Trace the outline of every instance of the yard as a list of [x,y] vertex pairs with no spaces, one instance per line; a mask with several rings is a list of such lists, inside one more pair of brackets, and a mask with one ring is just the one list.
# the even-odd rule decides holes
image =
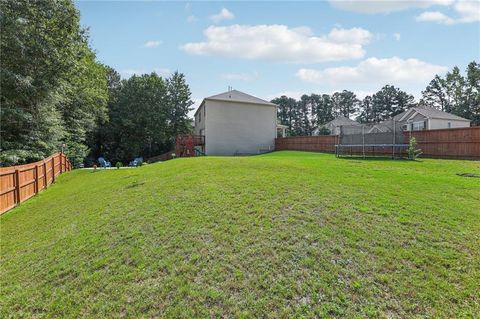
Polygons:
[[333,155],[287,151],[252,157],[208,157],[181,159],[149,165],[136,169],[96,171],[79,170],[60,176],[56,184],[19,207],[1,216],[0,318],[126,317],[245,317],[403,317],[468,318],[480,316],[480,178],[462,177],[456,173],[480,173],[480,162],[422,159],[417,162],[382,160],[336,159]]

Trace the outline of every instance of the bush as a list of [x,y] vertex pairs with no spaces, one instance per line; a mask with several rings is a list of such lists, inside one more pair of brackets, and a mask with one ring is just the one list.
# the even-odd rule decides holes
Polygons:
[[409,146],[407,150],[408,152],[408,156],[410,160],[415,160],[422,154],[421,149],[417,149],[417,142],[415,137],[411,137],[409,141]]
[[123,167],[123,163],[121,162],[117,162],[115,166],[116,166],[117,169],[121,169],[119,168]]
[[323,126],[319,129],[318,135],[330,135],[331,133],[331,131],[327,128]]

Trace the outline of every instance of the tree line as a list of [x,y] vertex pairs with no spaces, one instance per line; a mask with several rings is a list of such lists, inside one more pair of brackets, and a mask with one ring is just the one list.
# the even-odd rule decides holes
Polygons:
[[422,93],[422,98],[416,102],[413,96],[392,85],[386,85],[373,95],[367,96],[361,101],[353,92],[345,90],[331,94],[303,94],[299,100],[283,95],[270,101],[278,105],[278,121],[288,127],[288,134],[292,136],[311,135],[316,128],[340,116],[354,119],[361,123],[377,123],[391,118],[403,112],[411,107],[420,106],[428,106],[466,118],[471,120],[473,125],[480,125],[480,64],[474,61],[467,66],[465,76],[462,75],[459,68],[455,67],[443,77],[436,75]]
[[183,74],[176,72],[166,80],[154,73],[148,75],[134,76],[127,80],[121,80],[119,74],[112,68],[98,62],[94,51],[89,44],[88,30],[80,26],[79,13],[71,0],[47,1],[2,1],[0,5],[1,19],[0,47],[1,51],[0,86],[0,166],[6,166],[31,162],[47,157],[64,146],[65,152],[76,167],[85,161],[91,162],[101,154],[110,160],[127,162],[137,156],[154,156],[171,149],[176,133],[190,131],[190,121],[187,116],[192,104],[190,91]]

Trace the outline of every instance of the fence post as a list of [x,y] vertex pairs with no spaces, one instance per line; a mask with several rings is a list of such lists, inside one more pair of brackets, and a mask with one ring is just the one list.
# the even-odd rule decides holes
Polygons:
[[63,158],[63,153],[60,153],[59,159],[60,163],[60,175],[63,171],[63,163],[62,156]]
[[35,180],[34,187],[35,185],[34,190],[35,194],[38,194],[39,192],[39,180],[38,175],[39,177],[38,170],[38,166],[35,162]]
[[56,182],[55,181],[55,157],[52,157],[52,183]]
[[43,170],[44,184],[44,188],[46,189],[48,185],[47,174],[47,170],[45,160],[43,163]]
[[15,203],[18,204],[20,203],[20,182],[19,175],[20,173],[18,169],[16,169],[15,172]]

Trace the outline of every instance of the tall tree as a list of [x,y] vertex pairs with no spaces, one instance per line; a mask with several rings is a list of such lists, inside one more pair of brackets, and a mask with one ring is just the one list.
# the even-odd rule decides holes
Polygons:
[[287,135],[293,135],[293,129],[296,116],[296,109],[297,101],[294,99],[284,95],[279,98],[276,98],[270,101],[278,106],[278,119],[280,123],[287,126]]
[[367,122],[377,122],[389,119],[401,113],[410,107],[414,106],[414,97],[399,89],[391,85],[385,85],[382,89],[373,95],[371,100],[372,106],[371,118],[366,118]]
[[422,91],[422,96],[423,103],[430,106],[442,110],[440,111],[451,112],[451,106],[447,97],[448,93],[447,92],[446,81],[442,78],[437,75],[432,80],[424,91]]
[[477,62],[473,61],[466,67],[466,76],[462,75],[459,68],[456,66],[443,77],[436,75],[427,87],[422,93],[423,97],[421,103],[425,105],[469,119],[471,119],[474,125],[480,124],[479,114],[480,102],[479,92],[480,80],[480,68]]
[[468,107],[466,92],[466,83],[465,79],[461,74],[459,68],[455,66],[451,71],[446,73],[445,79],[447,94],[449,100],[450,108],[450,112],[459,116],[466,118],[470,118],[469,105]]
[[361,123],[366,123],[375,122],[375,118],[376,120],[378,118],[373,107],[373,100],[371,96],[366,96],[361,103],[360,112],[359,116],[357,117],[357,121]]
[[58,150],[65,133],[60,110],[56,107],[65,99],[64,84],[78,60],[78,46],[83,40],[79,22],[79,15],[72,2],[67,0],[51,1],[4,1],[0,2],[1,17],[0,22],[0,48],[2,55],[0,73],[0,84],[2,88],[0,95],[1,109],[1,153],[0,158],[2,165],[15,164],[41,159]]
[[473,122],[474,125],[480,125],[480,64],[474,61],[468,64],[467,70],[467,74],[466,79],[467,87],[466,91],[467,97],[467,102],[470,113],[470,118]]
[[167,117],[169,126],[169,132],[172,144],[173,144],[176,136],[180,133],[187,133],[192,131],[192,126],[187,114],[194,108],[190,107],[195,103],[191,100],[191,92],[189,87],[186,82],[185,75],[176,71],[167,79],[166,84],[167,93],[166,100],[168,107]]
[[107,154],[112,160],[127,162],[137,156],[142,155],[147,157],[161,153],[169,149],[167,131],[169,126],[168,119],[166,97],[167,90],[165,81],[155,73],[149,75],[133,76],[124,82],[118,96],[117,102],[113,107],[110,113],[111,118],[108,128],[113,139],[109,144],[111,148]]
[[333,109],[335,116],[343,116],[348,118],[353,115],[358,111],[359,105],[359,101],[356,96],[353,92],[346,90],[341,91],[343,92],[336,92],[332,95]]
[[314,118],[313,123],[315,128],[326,123],[334,119],[333,112],[333,104],[330,95],[326,94],[321,95],[313,94],[311,96]]
[[74,165],[77,166],[82,163],[89,151],[87,143],[87,138],[96,131],[98,125],[101,125],[107,121],[107,108],[108,94],[106,74],[105,68],[95,60],[95,54],[89,49],[86,42],[81,44],[79,53],[82,57],[73,69],[68,79],[64,85],[69,88],[66,95],[66,101],[60,104],[61,111],[66,133],[64,140],[67,147],[66,154]]
[[297,104],[298,120],[299,122],[298,135],[311,135],[312,129],[310,121],[312,108],[311,105],[311,100],[309,95],[303,94]]

